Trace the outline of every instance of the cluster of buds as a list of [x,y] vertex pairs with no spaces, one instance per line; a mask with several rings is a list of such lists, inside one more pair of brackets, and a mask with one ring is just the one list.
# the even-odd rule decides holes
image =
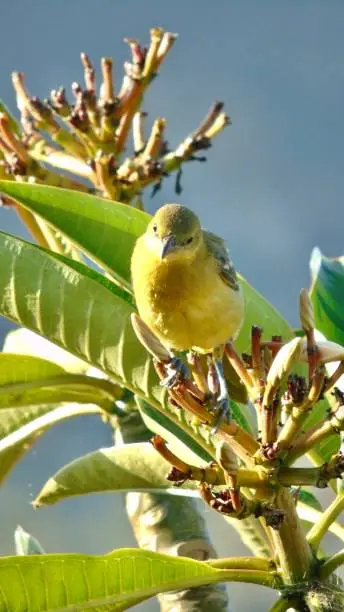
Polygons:
[[[216,102],[198,128],[177,146],[174,150],[170,150],[165,136],[166,120],[157,117],[147,138],[144,133],[145,112],[141,109],[145,92],[174,43],[176,35],[155,27],[152,31],[149,47],[142,47],[137,40],[126,39],[131,53],[131,61],[124,64],[124,76],[122,84],[117,90],[114,83],[111,58],[101,58],[101,83],[97,94],[95,71],[90,59],[86,53],[80,54],[84,72],[84,86],[73,82],[72,89],[73,102],[69,101],[64,88],[52,90],[49,99],[42,101],[36,97],[31,97],[24,84],[23,73],[13,73],[12,78],[21,117],[21,130],[3,106],[0,110],[0,178],[42,183],[68,188],[95,192],[106,198],[142,207],[141,198],[142,189],[154,184],[154,192],[160,187],[162,180],[172,172],[177,172],[176,191],[180,191],[181,168],[184,162],[196,159],[202,161],[205,157],[198,157],[196,152],[210,147],[212,139],[231,121],[223,111],[223,103]],[[124,157],[130,130],[133,138],[133,155]],[[61,170],[70,172],[76,178],[70,178],[61,174]]]
[[[321,441],[344,431],[344,394],[335,386],[344,369],[344,348],[332,342],[315,340],[313,312],[308,290],[302,290],[300,298],[300,316],[303,334],[284,344],[278,335],[264,342],[262,329],[254,326],[251,335],[251,354],[240,356],[230,342],[226,345],[224,354],[239,378],[256,410],[258,427],[257,437],[245,430],[233,419],[222,422],[212,437],[216,452],[213,463],[203,468],[187,464],[174,454],[161,437],[155,436],[152,441],[155,448],[172,466],[167,478],[179,487],[189,480],[198,482],[200,495],[207,504],[222,514],[240,519],[250,516],[264,516],[267,525],[278,530],[283,522],[283,511],[276,502],[279,490],[305,486],[326,487],[329,481],[342,476],[344,469],[343,445],[320,467],[293,468],[293,463]],[[177,379],[168,391],[170,404],[177,409],[182,409],[191,422],[196,417],[201,428],[211,429],[214,418],[211,399],[217,387],[213,371],[207,376],[207,361],[194,354],[189,361],[191,375]],[[135,313],[132,317],[133,328],[139,340],[152,355],[155,368],[160,380],[164,380],[168,374],[172,358],[167,350],[139,317]],[[322,419],[312,426],[307,426],[308,416],[328,391],[331,395],[331,407]],[[331,376],[326,375],[325,364],[339,361],[339,365]]]

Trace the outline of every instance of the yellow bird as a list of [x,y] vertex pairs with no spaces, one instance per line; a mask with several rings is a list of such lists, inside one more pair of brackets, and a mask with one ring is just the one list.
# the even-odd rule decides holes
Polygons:
[[[230,260],[224,241],[216,235],[202,229],[197,215],[187,208],[177,204],[167,204],[158,210],[144,234],[137,240],[132,257],[131,268],[134,293],[140,317],[170,351],[173,357],[175,351],[193,351],[197,353],[212,355],[219,382],[219,394],[217,406],[219,416],[229,411],[228,393],[222,367],[223,345],[238,334],[243,320],[244,304],[242,292],[233,266]],[[182,370],[181,361],[175,358],[173,362],[176,368],[169,378],[173,383],[175,371]]]

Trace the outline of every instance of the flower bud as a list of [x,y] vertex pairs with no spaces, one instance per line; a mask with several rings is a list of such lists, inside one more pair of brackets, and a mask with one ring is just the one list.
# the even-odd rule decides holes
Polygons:
[[301,324],[302,328],[306,333],[314,329],[315,324],[314,319],[313,305],[310,299],[309,293],[307,289],[302,289],[300,293],[299,303]]
[[235,453],[232,450],[229,444],[225,441],[221,441],[216,447],[216,459],[221,468],[226,472],[230,472],[237,471],[238,466]]
[[132,325],[135,333],[138,339],[150,354],[161,362],[167,363],[172,359],[168,352],[158,339],[149,328],[143,321],[136,313],[132,313],[131,318]]
[[300,359],[304,338],[294,338],[280,349],[276,356],[268,373],[265,392],[263,401],[264,405],[269,405],[271,402],[274,394],[280,385],[282,380],[289,374],[292,368]]
[[[344,360],[344,347],[336,343],[326,340],[318,340],[317,345],[319,358],[319,362],[323,364],[331,362],[341,361]],[[305,338],[302,338],[302,346],[301,351],[300,360],[306,362],[308,361],[307,346],[307,342]]]

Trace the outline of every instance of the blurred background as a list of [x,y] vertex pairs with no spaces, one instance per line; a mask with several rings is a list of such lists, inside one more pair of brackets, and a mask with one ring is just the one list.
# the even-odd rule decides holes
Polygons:
[[[159,76],[151,86],[144,107],[151,122],[159,114],[168,120],[167,137],[173,147],[196,127],[214,100],[223,100],[233,122],[216,140],[205,164],[191,163],[185,166],[182,179],[183,193],[177,197],[174,192],[175,177],[166,180],[155,198],[145,197],[146,209],[153,213],[164,201],[178,201],[194,209],[201,217],[203,226],[222,235],[227,241],[236,266],[252,285],[267,297],[293,325],[298,325],[298,295],[300,288],[309,284],[308,260],[315,244],[328,256],[343,255],[344,187],[344,4],[339,0],[288,0],[195,1],[164,3],[154,0],[97,0],[65,0],[59,3],[42,0],[12,0],[1,5],[0,70],[0,98],[16,113],[15,100],[10,81],[11,70],[23,71],[31,94],[45,98],[53,88],[65,85],[69,94],[71,82],[83,80],[79,52],[86,51],[96,66],[102,56],[112,55],[119,84],[123,63],[128,57],[128,50],[122,39],[127,36],[148,42],[150,28],[159,25],[180,35]],[[135,545],[125,515],[122,497],[109,495],[70,500],[35,512],[29,504],[47,478],[65,463],[86,452],[111,444],[110,431],[97,419],[88,417],[57,426],[44,437],[16,469],[0,492],[0,554],[13,554],[13,532],[18,523],[38,537],[47,552],[74,551],[100,553],[119,547]],[[208,519],[213,541],[220,555],[247,554],[236,534],[217,517],[202,508]],[[265,611],[274,597],[263,588],[231,585],[233,610],[251,610],[253,596],[256,611]],[[26,236],[13,211],[0,210],[0,230]],[[141,611],[158,610],[156,603],[152,601],[138,607]],[[0,320],[1,340],[10,326],[6,321]]]

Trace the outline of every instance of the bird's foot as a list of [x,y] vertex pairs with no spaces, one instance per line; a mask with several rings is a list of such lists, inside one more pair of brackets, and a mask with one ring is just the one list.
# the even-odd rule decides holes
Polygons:
[[211,432],[213,434],[217,433],[218,429],[224,421],[230,422],[231,417],[230,402],[222,362],[222,355],[217,355],[213,360],[213,364],[214,372],[213,372],[215,387],[217,386],[219,391],[214,396],[214,400],[213,411],[215,415],[213,426]]
[[161,387],[166,387],[170,389],[174,387],[175,385],[189,377],[189,371],[186,365],[183,360],[177,357],[173,356],[170,362],[166,367],[167,371],[167,375],[160,383]]
[[229,423],[231,419],[231,415],[230,402],[228,395],[217,398],[213,411],[215,415],[211,432],[213,435],[216,434],[219,428],[224,421]]

